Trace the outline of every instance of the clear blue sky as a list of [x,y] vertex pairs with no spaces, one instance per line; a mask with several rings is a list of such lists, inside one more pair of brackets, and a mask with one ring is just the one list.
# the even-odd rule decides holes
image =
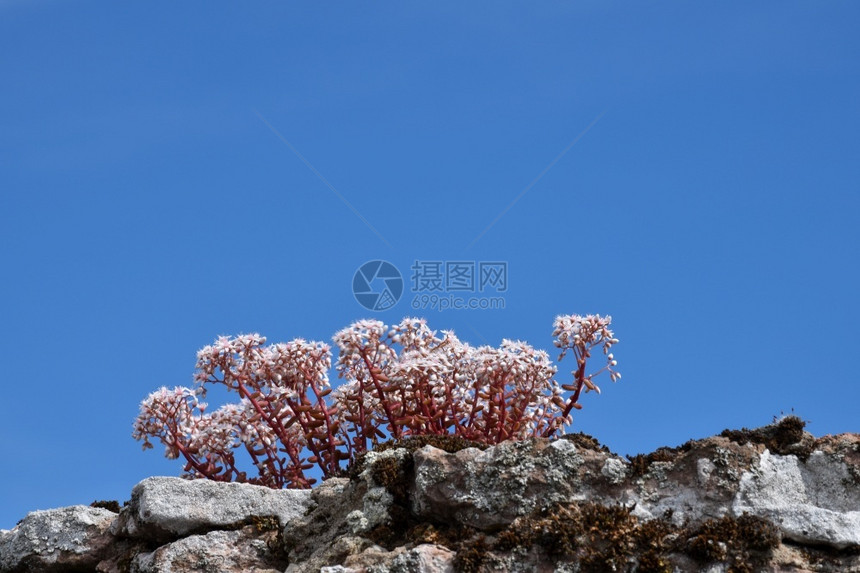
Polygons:
[[[129,434],[141,399],[161,385],[191,384],[196,351],[222,334],[259,332],[274,342],[300,337],[325,340],[358,318],[380,318],[390,324],[415,313],[477,345],[513,337],[550,350],[553,317],[564,312],[612,314],[622,381],[586,396],[572,428],[592,434],[619,453],[632,454],[717,433],[727,427],[760,426],[794,407],[816,435],[860,430],[858,370],[860,267],[860,4],[853,2],[401,2],[162,2],[130,3],[0,0],[0,345],[4,354],[0,408],[0,528],[10,528],[29,511],[106,499],[127,499],[133,484],[150,475],[177,475],[181,467],[155,451],[143,452]],[[502,310],[412,310],[409,269],[415,261],[505,261],[509,280]],[[355,269],[374,258],[388,260],[404,274],[406,292],[396,306],[380,313],[361,308],[350,290]]]

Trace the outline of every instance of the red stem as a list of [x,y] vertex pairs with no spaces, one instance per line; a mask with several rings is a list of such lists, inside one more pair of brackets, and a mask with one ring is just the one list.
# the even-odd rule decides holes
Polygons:
[[393,439],[398,439],[402,436],[399,424],[395,424],[394,416],[391,410],[389,402],[386,398],[379,381],[373,373],[373,367],[371,363],[368,359],[363,349],[360,353],[363,360],[366,366],[372,382],[377,391],[380,402],[382,404],[391,429]]

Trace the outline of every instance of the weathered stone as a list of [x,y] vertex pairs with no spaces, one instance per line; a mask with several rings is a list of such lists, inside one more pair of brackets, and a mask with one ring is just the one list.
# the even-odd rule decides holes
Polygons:
[[538,508],[556,502],[584,498],[576,479],[572,479],[586,461],[571,441],[528,440],[519,442],[505,442],[483,451],[472,448],[449,454],[428,445],[414,453],[415,489],[411,507],[419,518],[443,521],[452,520],[478,529],[489,530],[508,524],[519,516],[526,515]]
[[171,477],[150,477],[133,487],[131,503],[123,510],[111,529],[111,533],[118,536],[167,541],[189,534],[233,527],[255,517],[274,516],[283,524],[304,514],[311,504],[311,492],[307,490],[278,490],[250,484],[217,482],[206,480],[189,480]]
[[804,463],[793,455],[783,456],[764,451],[758,465],[743,474],[739,491],[732,509],[738,515],[744,511],[773,520],[781,529],[785,537],[798,542],[830,546],[839,549],[860,545],[860,486],[843,461],[821,451],[814,451]]
[[283,531],[283,542],[289,553],[290,566],[287,570],[291,573],[318,571],[323,567],[343,563],[344,558],[352,552],[359,551],[370,545],[369,541],[349,535],[350,529],[347,525],[347,517],[361,502],[361,492],[357,492],[354,484],[343,478],[332,478],[313,489],[311,493],[313,504],[311,511],[287,523]]
[[332,573],[349,573],[354,572],[377,573],[453,573],[455,569],[453,563],[456,554],[447,548],[432,544],[421,544],[411,548],[398,547],[391,551],[386,551],[378,547],[370,548],[360,553],[354,554],[348,557],[340,570],[333,567],[320,569]]
[[104,509],[79,505],[57,509],[30,512],[14,529],[0,533],[0,571],[65,571],[83,568],[94,568],[104,552],[111,544],[112,538],[106,533],[116,514]]
[[[428,446],[414,453],[415,476],[412,509],[418,517],[442,521],[451,520],[481,530],[490,531],[509,524],[516,518],[553,504],[589,500],[634,507],[637,517],[652,519],[671,512],[678,524],[689,518],[702,519],[722,516],[730,505],[740,477],[737,467],[747,467],[759,455],[753,446],[743,447],[722,438],[712,438],[687,451],[674,451],[658,458],[666,461],[644,460],[639,475],[628,461],[603,450],[577,448],[570,440],[551,441],[539,439],[499,444],[482,452],[468,448],[452,455]],[[711,462],[707,456],[713,456],[717,461]]]
[[394,552],[394,557],[388,562],[368,568],[368,573],[453,573],[454,569],[453,564],[455,553],[449,549],[430,544],[423,544],[408,550],[400,548]]
[[401,474],[402,464],[411,461],[411,455],[404,449],[395,449],[382,452],[368,452],[365,456],[362,470],[351,480],[335,478],[327,480],[313,491],[312,496],[315,506],[310,512],[288,523],[284,529],[283,539],[290,552],[288,573],[305,573],[316,572],[336,564],[348,565],[350,556],[367,551],[386,551],[372,540],[376,528],[388,526],[393,521],[389,512],[396,501],[384,484],[393,485],[389,480]]
[[214,531],[201,535],[193,535],[163,546],[152,552],[139,554],[132,560],[130,570],[134,573],[280,573],[286,566],[286,556],[277,552],[277,533],[272,531],[270,535],[260,536],[252,526],[235,531]]
[[290,563],[285,573],[315,573],[322,570],[326,567],[334,567],[338,562],[345,563],[351,556],[359,554],[367,550],[384,551],[384,549],[376,545],[371,541],[363,537],[345,535],[320,544],[305,558],[296,558],[292,552],[289,557]]
[[[717,436],[686,444],[680,448],[659,450],[644,460],[633,458],[631,476],[613,495],[600,497],[601,503],[610,503],[613,499],[633,508],[634,515],[641,519],[655,519],[668,514],[676,525],[690,521],[695,522],[723,517],[729,509],[738,489],[743,470],[757,463],[761,446],[751,444],[740,445],[726,438]],[[600,483],[591,482],[590,488],[600,490]]]
[[13,531],[0,531],[0,573],[35,571],[97,571],[101,573],[270,572],[307,573],[416,573],[459,570],[515,572],[608,570],[667,571],[860,571],[860,436],[851,434],[814,439],[797,419],[754,430],[727,431],[719,435],[623,460],[585,435],[504,443],[482,450],[463,443],[449,444],[439,435],[432,442],[403,440],[365,456],[349,470],[350,478],[332,478],[310,491],[280,491],[248,485],[151,477],[135,487],[131,504],[119,513],[80,506],[30,514]]

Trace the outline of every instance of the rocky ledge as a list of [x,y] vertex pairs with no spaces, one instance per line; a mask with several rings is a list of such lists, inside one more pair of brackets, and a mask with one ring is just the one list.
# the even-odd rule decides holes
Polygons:
[[53,571],[162,573],[207,572],[278,572],[373,573],[459,571],[626,571],[649,572],[698,571],[860,571],[860,434],[813,438],[795,416],[761,429],[735,431],[630,458],[621,458],[582,433],[551,441],[538,439],[483,447],[450,437],[422,437],[386,444],[360,458],[344,477],[331,479],[312,490],[271,490],[260,486],[163,477],[148,478],[137,485],[124,508],[114,501],[30,513],[12,531],[0,531],[0,572]]

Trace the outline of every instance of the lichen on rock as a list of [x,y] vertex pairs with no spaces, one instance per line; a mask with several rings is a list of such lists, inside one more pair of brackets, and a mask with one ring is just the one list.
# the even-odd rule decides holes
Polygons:
[[627,459],[616,455],[585,434],[482,446],[443,436],[411,438],[382,445],[361,457],[342,477],[328,479],[313,490],[274,490],[243,484],[149,477],[134,488],[131,501],[117,513],[103,507],[79,506],[31,513],[11,531],[0,531],[0,572],[75,571],[110,573],[258,572],[407,573],[439,571],[582,572],[611,570],[645,572],[694,571],[860,571],[860,436],[852,433],[815,439],[797,420],[788,419],[764,428],[734,431]]

